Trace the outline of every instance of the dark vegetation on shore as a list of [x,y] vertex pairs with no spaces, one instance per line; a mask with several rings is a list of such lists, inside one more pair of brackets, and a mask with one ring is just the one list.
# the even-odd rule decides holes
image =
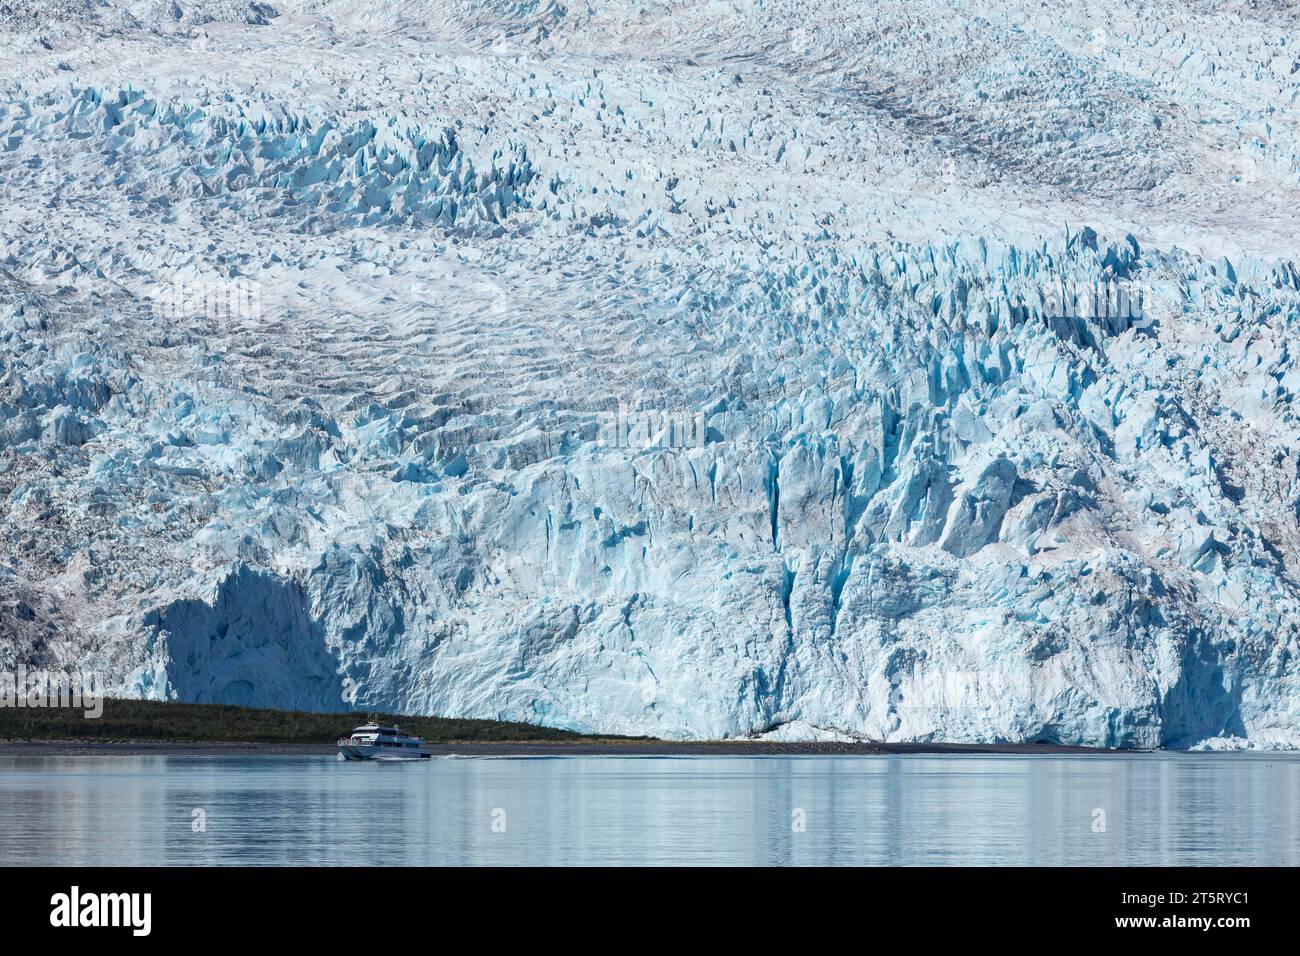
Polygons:
[[615,739],[649,739],[596,737],[523,723],[349,712],[331,714],[247,708],[239,706],[131,700],[105,700],[102,717],[90,719],[78,708],[0,708],[0,740],[52,741],[59,740],[100,741],[227,742],[302,744],[332,744],[372,717],[382,723],[398,723],[403,731],[425,737],[430,743],[494,742],[576,742]]

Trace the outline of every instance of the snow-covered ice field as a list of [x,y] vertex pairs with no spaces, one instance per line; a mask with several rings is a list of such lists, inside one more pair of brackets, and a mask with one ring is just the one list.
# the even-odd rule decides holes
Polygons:
[[1300,12],[1289,2],[1123,2],[508,2],[504,0],[33,0],[0,5],[0,667],[96,669],[119,694],[319,710],[356,708],[534,721],[586,730],[682,737],[752,735],[1187,747],[1300,747],[1300,269]]

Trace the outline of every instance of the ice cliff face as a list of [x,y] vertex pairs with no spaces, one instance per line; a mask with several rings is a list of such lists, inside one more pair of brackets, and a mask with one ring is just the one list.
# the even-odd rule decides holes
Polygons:
[[1045,740],[1113,746],[1300,746],[1300,485],[1298,216],[1300,27],[1289,5],[1150,3],[1090,20],[1063,3],[710,3],[321,2],[172,4],[109,1],[5,14],[0,132],[0,666],[94,667],[125,694],[309,709],[363,708],[527,720],[587,730],[693,737],[764,734],[910,740]]

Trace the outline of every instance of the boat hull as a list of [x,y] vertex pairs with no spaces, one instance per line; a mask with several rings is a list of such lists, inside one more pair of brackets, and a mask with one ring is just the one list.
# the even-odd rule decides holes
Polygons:
[[408,761],[415,760],[430,759],[431,755],[425,748],[403,748],[348,744],[339,746],[339,756],[346,760]]

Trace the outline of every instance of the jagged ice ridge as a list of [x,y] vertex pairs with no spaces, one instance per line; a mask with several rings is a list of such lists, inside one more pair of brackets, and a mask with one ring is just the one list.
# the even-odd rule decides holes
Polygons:
[[[1300,456],[1297,235],[1297,14],[1285,4],[1152,3],[1092,21],[1068,3],[882,3],[857,12],[832,3],[378,3],[371,0],[169,4],[65,0],[4,19],[0,153],[0,666],[93,667],[124,695],[324,710],[360,708],[532,721],[584,730],[669,736],[1064,742],[1117,747],[1300,747]],[[160,290],[255,283],[257,311],[159,308]]]

